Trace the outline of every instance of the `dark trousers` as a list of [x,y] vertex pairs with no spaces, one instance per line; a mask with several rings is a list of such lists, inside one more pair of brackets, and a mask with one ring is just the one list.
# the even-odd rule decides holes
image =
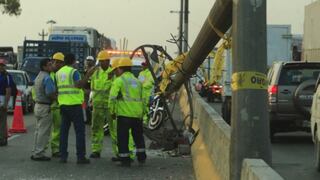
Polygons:
[[119,156],[121,159],[121,161],[125,161],[130,162],[130,154],[128,145],[129,137],[129,129],[131,129],[132,135],[136,148],[136,154],[139,162],[140,161],[144,161],[146,158],[145,147],[145,143],[143,135],[143,123],[142,119],[126,117],[122,116],[118,116],[117,121],[117,136],[118,144]]
[[0,143],[5,143],[7,140],[7,110],[4,108],[0,108]]
[[68,155],[68,139],[69,131],[71,124],[72,121],[73,123],[76,135],[76,143],[77,155],[78,159],[81,159],[85,157],[86,150],[85,141],[85,127],[83,113],[81,105],[62,105],[61,108],[61,114],[62,122],[61,120],[60,139],[60,148],[61,158],[63,159],[67,159]]

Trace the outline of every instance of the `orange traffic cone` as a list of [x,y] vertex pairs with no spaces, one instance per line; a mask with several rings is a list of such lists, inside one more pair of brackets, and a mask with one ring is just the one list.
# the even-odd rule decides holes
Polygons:
[[10,129],[9,130],[10,133],[25,133],[27,131],[25,127],[24,126],[23,112],[22,107],[21,97],[21,93],[19,90],[16,99],[14,111],[14,116],[12,124],[12,128]]

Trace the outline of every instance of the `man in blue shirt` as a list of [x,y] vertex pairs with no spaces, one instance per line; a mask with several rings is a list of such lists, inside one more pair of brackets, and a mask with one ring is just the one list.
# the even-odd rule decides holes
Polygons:
[[11,92],[10,83],[9,79],[8,74],[5,69],[6,63],[7,62],[3,59],[0,59],[0,146],[6,146],[7,144],[7,111],[8,103],[10,98]]
[[51,108],[51,104],[56,98],[56,94],[55,87],[54,83],[49,74],[52,70],[52,65],[49,59],[43,59],[40,63],[40,68],[41,70],[37,76],[35,80],[34,88],[35,92],[35,102],[36,102],[34,110],[35,115],[36,119],[35,136],[35,142],[34,147],[32,153],[31,159],[35,161],[48,161],[51,159],[45,155],[45,150],[50,138],[52,121],[52,115],[50,110]]

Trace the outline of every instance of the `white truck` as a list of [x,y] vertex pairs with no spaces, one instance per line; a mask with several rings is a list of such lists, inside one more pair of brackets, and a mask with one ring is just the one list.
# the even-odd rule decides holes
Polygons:
[[97,54],[99,50],[104,49],[116,49],[116,44],[115,40],[106,37],[102,34],[101,34],[95,29],[90,27],[72,26],[53,26],[50,32],[49,37],[49,41],[71,42],[84,42],[88,43],[89,46],[91,50],[90,49],[90,54],[95,55]]
[[[272,65],[276,61],[291,61],[293,58],[292,50],[293,46],[293,42],[299,41],[299,36],[293,36],[291,33],[291,25],[267,25],[267,62],[268,66]],[[223,70],[222,81],[222,87],[223,85],[222,94],[222,107],[221,112],[223,117],[227,123],[230,123],[231,113],[231,98],[232,92],[231,87],[232,65],[232,60],[231,49],[225,51],[225,61]],[[299,43],[294,43],[298,46],[299,46]]]
[[318,31],[320,27],[320,1],[315,1],[305,7],[304,31],[303,40],[303,60],[306,61],[320,61],[320,35]]

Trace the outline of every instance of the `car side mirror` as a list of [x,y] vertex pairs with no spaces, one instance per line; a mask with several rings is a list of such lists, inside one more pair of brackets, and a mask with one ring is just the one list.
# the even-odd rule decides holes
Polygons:
[[26,84],[29,86],[33,86],[34,84],[34,82],[31,82],[31,81]]

